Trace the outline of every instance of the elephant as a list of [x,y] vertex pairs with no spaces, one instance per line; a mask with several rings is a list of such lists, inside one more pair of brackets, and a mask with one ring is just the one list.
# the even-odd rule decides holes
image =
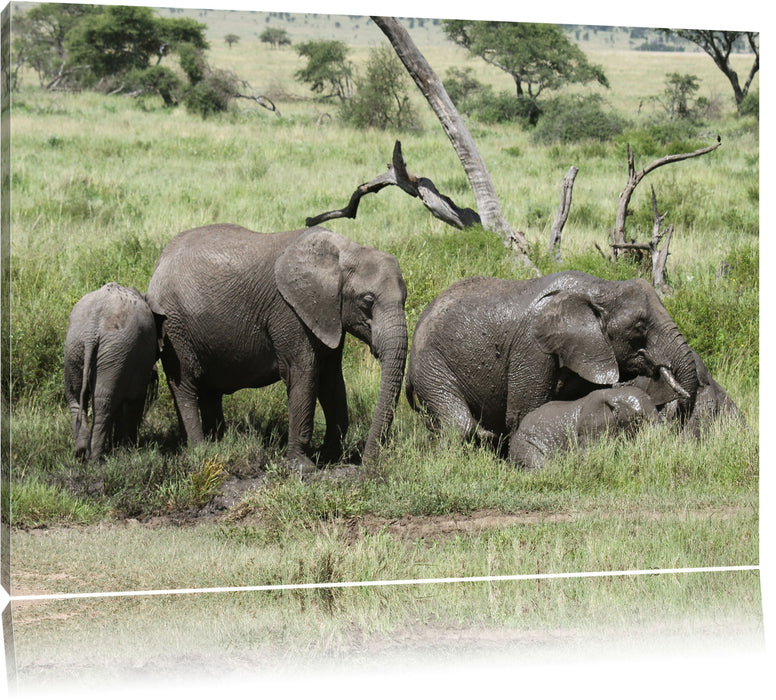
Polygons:
[[411,407],[424,413],[428,427],[438,432],[444,425],[451,426],[465,439],[478,438],[489,441],[511,440],[526,415],[553,399],[575,400],[592,391],[643,375],[676,399],[678,415],[685,418],[692,408],[698,386],[697,370],[691,350],[654,290],[645,280],[607,281],[579,271],[566,271],[524,280],[472,277],[455,282],[429,303],[416,324],[405,383],[406,395]]
[[[682,434],[699,439],[704,428],[717,418],[723,417],[733,420],[744,428],[747,423],[743,414],[727,393],[712,376],[699,354],[693,350],[692,352],[698,377],[698,386],[693,405],[689,415],[683,426]],[[676,398],[663,392],[646,377],[637,377],[624,385],[641,388],[649,394],[657,406],[662,420],[668,422],[676,418],[677,408]]]
[[[76,457],[82,460],[100,461],[112,443],[136,444],[140,425],[146,410],[155,396],[158,383],[156,367],[158,348],[155,320],[144,296],[137,289],[112,282],[83,296],[72,308],[64,346],[64,372],[65,396],[71,413]],[[87,415],[90,401],[92,406],[92,419],[90,428]]]
[[402,386],[408,342],[404,307],[407,291],[397,258],[390,254],[358,244],[321,226],[276,233],[258,233],[234,224],[214,224],[178,233],[165,247],[152,274],[147,295],[160,329],[161,359],[189,445],[222,436],[224,429],[222,397],[243,388],[260,387],[284,380],[288,401],[288,464],[302,472],[312,471],[311,446],[316,398],[320,403],[327,423],[320,459],[331,462],[341,457],[348,424],[347,398],[342,372],[343,343],[346,331],[368,345],[381,367],[381,385],[361,462],[374,461],[391,425]]
[[615,387],[595,390],[575,401],[551,401],[528,413],[518,426],[510,445],[510,461],[523,468],[530,469],[541,467],[556,453],[577,445],[583,449],[607,432],[633,434],[643,422],[657,419],[657,409],[647,393],[635,387]]

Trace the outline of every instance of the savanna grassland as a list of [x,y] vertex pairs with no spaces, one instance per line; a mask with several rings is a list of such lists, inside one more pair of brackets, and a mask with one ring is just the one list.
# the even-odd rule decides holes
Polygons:
[[[588,57],[603,66],[612,87],[595,89],[629,122],[623,134],[606,141],[542,144],[515,124],[468,123],[497,190],[504,215],[529,241],[532,259],[542,273],[577,268],[613,280],[649,274],[641,265],[604,259],[619,193],[627,180],[626,142],[634,147],[637,168],[667,153],[694,150],[722,138],[722,146],[711,154],[658,169],[636,190],[628,234],[646,240],[653,224],[649,184],[675,230],[667,271],[673,291],[663,301],[685,336],[746,416],[747,428],[719,424],[698,443],[680,437],[664,426],[652,426],[631,441],[605,440],[587,453],[562,455],[541,472],[519,473],[486,449],[430,435],[403,398],[379,466],[367,470],[345,461],[302,479],[284,470],[286,399],[282,384],[225,397],[227,432],[222,441],[191,450],[184,447],[165,382],[143,426],[138,449],[115,451],[98,467],[74,459],[69,415],[63,399],[62,353],[69,312],[80,296],[112,280],[144,291],[163,246],[179,231],[213,222],[234,222],[262,232],[302,227],[306,217],[344,206],[356,186],[383,172],[398,138],[411,173],[427,176],[462,207],[475,204],[458,159],[430,109],[415,95],[423,128],[401,133],[356,130],[338,121],[336,104],[319,102],[293,75],[302,63],[293,48],[271,49],[248,30],[256,18],[250,14],[239,30],[211,19],[209,63],[233,70],[276,103],[281,117],[246,101],[209,120],[149,98],[43,91],[30,72],[12,97],[11,224],[12,585],[14,595],[755,565],[759,562],[759,124],[753,117],[735,117],[729,85],[705,53],[642,53],[600,44]],[[519,662],[593,648],[645,654],[677,648],[759,647],[763,630],[758,571],[489,582],[13,603],[15,644],[20,684],[238,672],[323,667],[366,667],[375,660],[498,654]],[[408,289],[407,318],[410,334],[424,306],[449,283],[474,273],[516,278],[527,274],[496,236],[480,229],[458,232],[432,218],[420,203],[393,187],[363,199],[356,219],[329,221],[329,228],[398,257]],[[693,129],[664,138],[651,125],[669,72],[693,73],[715,111]],[[379,383],[379,366],[362,343],[348,338],[344,366],[350,412],[349,453],[356,454],[365,441]],[[451,66],[471,66],[479,79],[509,90],[511,81],[428,31],[415,39],[440,76]],[[559,264],[546,252],[562,179],[571,164],[579,168]],[[355,64],[362,65],[380,34],[363,19],[350,40]],[[242,36],[230,50],[220,38],[229,30]],[[315,446],[323,439],[323,415],[317,415]]]

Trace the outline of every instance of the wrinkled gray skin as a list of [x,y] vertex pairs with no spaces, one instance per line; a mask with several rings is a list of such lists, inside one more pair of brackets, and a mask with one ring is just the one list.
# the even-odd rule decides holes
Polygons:
[[463,279],[442,292],[423,312],[415,328],[406,381],[406,393],[412,407],[425,412],[430,429],[437,430],[444,425],[453,426],[463,438],[479,437],[490,440],[513,436],[526,414],[554,399],[574,400],[598,388],[644,375],[676,399],[678,414],[688,416],[699,383],[692,352],[653,289],[644,280],[606,281],[581,272],[569,271],[527,280],[507,280],[479,277]]
[[576,445],[583,449],[608,432],[612,434],[622,432],[633,434],[644,421],[657,419],[656,407],[646,392],[634,387],[614,387],[592,391],[583,398],[572,401],[551,401],[532,411],[523,419],[510,444],[510,461],[523,468],[531,469],[543,466],[553,455]]
[[[135,444],[145,409],[155,393],[158,379],[155,364],[159,353],[154,316],[140,291],[109,282],[98,290],[88,293],[76,303],[71,313],[65,341],[64,356],[65,395],[71,413],[76,456],[81,459],[100,460],[112,443]],[[92,422],[88,423],[88,406],[92,404]]]
[[[698,354],[693,350],[693,355],[698,376],[698,388],[690,414],[684,423],[682,434],[700,438],[703,429],[719,418],[723,417],[737,422],[742,426],[747,425],[743,414],[726,392],[712,376]],[[665,421],[675,420],[677,416],[677,402],[675,398],[662,392],[643,376],[630,381],[627,385],[640,388],[649,393],[658,408],[661,419]]]
[[222,396],[242,388],[266,386],[282,379],[287,386],[289,422],[288,458],[292,466],[305,471],[311,470],[310,450],[316,399],[320,401],[327,425],[321,457],[325,460],[339,459],[348,423],[346,391],[342,373],[342,355],[345,331],[365,342],[381,365],[381,386],[362,460],[373,460],[391,424],[401,388],[407,352],[407,334],[404,307],[406,289],[397,259],[387,253],[358,245],[343,236],[319,227],[264,235],[227,223],[188,230],[175,237],[164,249],[149,285],[148,300],[161,323],[162,361],[189,444],[221,436],[224,427]]

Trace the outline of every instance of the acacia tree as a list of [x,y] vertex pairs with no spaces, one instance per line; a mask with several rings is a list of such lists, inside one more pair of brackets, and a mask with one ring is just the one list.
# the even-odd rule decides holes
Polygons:
[[267,27],[262,33],[259,38],[262,43],[268,43],[273,48],[278,48],[284,45],[289,45],[292,43],[287,30],[281,28]]
[[490,64],[508,73],[514,80],[518,98],[526,96],[534,100],[545,90],[553,90],[569,83],[586,83],[594,81],[608,88],[608,81],[600,66],[589,63],[584,53],[555,25],[547,24],[468,20],[444,20],[442,26],[448,38]]
[[307,59],[307,65],[295,73],[296,79],[309,84],[313,92],[318,93],[325,97],[337,97],[343,102],[353,96],[354,65],[348,60],[349,49],[344,42],[336,40],[310,40],[296,45],[295,48],[300,57]]
[[205,26],[188,18],[166,19],[157,17],[151,8],[130,6],[106,6],[101,13],[87,15],[70,30],[65,39],[68,63],[88,66],[91,76],[95,79],[125,74],[130,71],[147,69],[153,59],[156,64],[184,42],[203,49],[209,46],[204,36]]
[[[712,58],[717,66],[727,78],[732,86],[736,105],[739,110],[744,99],[747,95],[753,80],[759,69],[759,32],[749,32],[674,29],[664,29],[660,31],[681,37],[697,45]],[[744,84],[740,83],[738,74],[733,68],[730,61],[731,55],[742,43],[750,49],[755,57]]]
[[65,38],[70,30],[87,15],[99,12],[100,8],[90,5],[63,3],[43,3],[32,8],[26,13],[14,18],[14,52],[20,57],[20,61],[29,65],[38,75],[41,87],[52,80],[61,70],[66,61]]

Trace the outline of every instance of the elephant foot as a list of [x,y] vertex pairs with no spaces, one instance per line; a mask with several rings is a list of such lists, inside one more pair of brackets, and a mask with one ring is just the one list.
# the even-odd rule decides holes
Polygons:
[[332,464],[337,463],[343,459],[343,451],[339,440],[336,444],[330,445],[324,443],[319,453],[319,462],[326,464]]
[[317,469],[314,463],[306,456],[296,456],[292,457],[289,457],[287,461],[289,472],[294,473],[298,473],[300,476],[303,475],[314,473]]

